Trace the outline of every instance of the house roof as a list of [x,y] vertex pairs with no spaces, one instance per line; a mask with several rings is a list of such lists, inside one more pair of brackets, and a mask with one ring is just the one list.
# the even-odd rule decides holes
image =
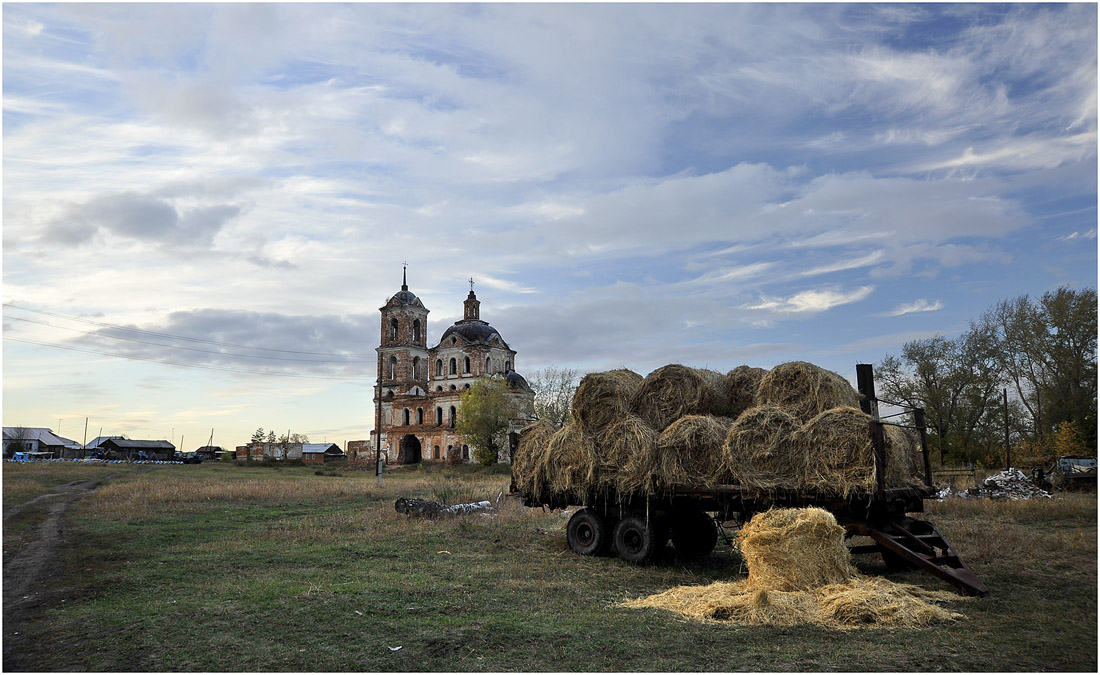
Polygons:
[[322,443],[318,444],[302,444],[302,453],[325,453],[334,448],[338,452],[342,452],[339,447],[339,446],[333,443]]
[[47,428],[13,427],[3,427],[3,438],[6,440],[37,440],[41,444],[47,446],[61,446],[79,449],[81,447],[80,443],[57,435]]
[[85,447],[89,449],[98,447],[102,443],[107,440],[114,439],[121,439],[123,436],[98,436],[91,441],[90,440]]
[[133,449],[137,450],[158,449],[174,450],[175,446],[171,442],[160,440],[156,441],[144,440],[108,439],[101,444],[101,446],[110,444],[119,449]]

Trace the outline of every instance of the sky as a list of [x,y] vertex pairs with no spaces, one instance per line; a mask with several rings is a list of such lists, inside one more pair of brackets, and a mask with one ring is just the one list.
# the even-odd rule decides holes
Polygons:
[[472,277],[482,314],[513,348],[521,375],[553,366],[587,372],[626,367],[643,374],[671,362],[724,371],[802,359],[855,379],[855,363],[877,363],[912,339],[957,335],[1000,299],[1097,286],[1097,6],[1093,4],[36,4],[3,4],[3,424],[47,428],[78,441],[103,434],[233,448],[259,427],[327,442],[366,439],[372,428],[380,307],[399,287],[406,262],[409,287],[427,306],[429,347],[458,319]]

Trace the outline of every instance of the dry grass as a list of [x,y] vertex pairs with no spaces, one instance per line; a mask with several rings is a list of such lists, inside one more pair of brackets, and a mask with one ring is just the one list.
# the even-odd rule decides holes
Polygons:
[[589,373],[583,377],[574,394],[571,405],[571,410],[574,422],[589,435],[598,436],[610,425],[625,417],[629,413],[631,400],[643,381],[642,376],[627,369],[620,369],[603,372]]
[[887,424],[883,426],[884,431],[886,458],[886,488],[920,487],[924,485],[924,469],[919,437],[916,432]]
[[710,370],[690,368],[679,364],[670,364],[660,368],[647,375],[633,397],[631,409],[657,432],[663,431],[675,421],[686,415],[710,415],[731,417],[735,415],[729,390],[729,383],[726,377],[719,373]]
[[596,454],[591,438],[576,424],[568,424],[554,434],[547,444],[543,459],[536,471],[538,476],[545,476],[548,487],[556,493],[568,495],[583,500],[595,484]]
[[705,415],[687,415],[670,424],[660,435],[657,444],[655,475],[658,483],[665,487],[680,485],[709,487],[728,482],[729,476],[722,458],[722,446],[732,423],[730,419]]
[[726,376],[731,401],[736,414],[740,414],[756,405],[756,396],[760,381],[767,372],[765,369],[741,365],[728,372]]
[[518,489],[527,494],[539,494],[546,482],[546,476],[539,472],[545,465],[545,453],[550,440],[556,431],[554,425],[545,420],[540,420],[522,429],[520,436],[520,441],[513,459],[512,472]]
[[838,407],[859,407],[860,397],[845,378],[836,373],[806,362],[789,362],[777,366],[762,376],[757,392],[756,405],[773,405],[783,407],[802,422],[806,422],[822,412]]
[[791,438],[800,426],[798,420],[783,408],[775,406],[757,406],[747,410],[739,416],[730,429],[723,444],[722,454],[734,481],[744,487],[765,491],[777,488],[795,488],[806,473],[806,455],[796,451]]
[[882,579],[862,577],[854,571],[844,540],[844,530],[830,513],[820,509],[778,509],[759,514],[739,532],[739,545],[749,569],[748,579],[734,582],[716,582],[707,586],[684,586],[624,603],[629,607],[652,607],[674,611],[694,619],[728,621],[750,625],[772,625],[787,626],[810,624],[835,629],[917,627],[962,618],[960,614],[945,609],[933,603],[959,599],[954,593],[927,590]]
[[600,462],[601,481],[605,475],[613,478],[615,487],[622,494],[652,494],[656,488],[655,480],[657,457],[657,443],[659,435],[638,416],[628,415],[608,427],[598,447]]
[[854,408],[841,407],[831,409],[819,414],[807,422],[793,435],[792,440],[797,451],[805,455],[806,476],[803,485],[823,492],[846,496],[853,491],[873,489],[875,483],[874,468],[874,456],[869,426],[871,417]]

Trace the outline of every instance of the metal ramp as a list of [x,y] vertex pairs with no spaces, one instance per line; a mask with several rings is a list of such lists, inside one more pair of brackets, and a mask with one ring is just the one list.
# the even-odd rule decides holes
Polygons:
[[857,523],[848,526],[851,533],[870,537],[876,544],[849,548],[852,553],[880,553],[889,565],[891,560],[903,561],[913,568],[919,568],[954,585],[970,595],[983,597],[989,595],[989,590],[965,564],[932,523],[908,517],[875,524]]

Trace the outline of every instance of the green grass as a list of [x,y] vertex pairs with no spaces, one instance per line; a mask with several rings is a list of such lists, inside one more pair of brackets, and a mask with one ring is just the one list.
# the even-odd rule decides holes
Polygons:
[[[5,670],[184,671],[885,671],[1096,670],[1096,495],[1067,495],[1054,501],[1007,504],[958,500],[930,505],[930,517],[993,591],[990,598],[951,603],[966,619],[932,628],[836,632],[818,628],[775,628],[693,623],[665,611],[624,609],[619,602],[674,586],[740,578],[741,560],[724,542],[704,561],[633,567],[613,558],[582,558],[567,550],[563,514],[524,508],[507,498],[496,514],[431,521],[411,519],[393,510],[395,497],[451,498],[452,503],[494,498],[509,482],[501,470],[464,467],[388,472],[380,489],[369,471],[317,476],[313,467],[266,468],[206,464],[126,474],[82,500],[71,514],[50,601],[20,629],[17,651],[5,659]],[[890,578],[931,588],[948,588],[942,582],[920,573],[895,573]],[[865,572],[883,572],[877,559],[856,558]],[[8,504],[8,467],[4,467],[4,500]]]

